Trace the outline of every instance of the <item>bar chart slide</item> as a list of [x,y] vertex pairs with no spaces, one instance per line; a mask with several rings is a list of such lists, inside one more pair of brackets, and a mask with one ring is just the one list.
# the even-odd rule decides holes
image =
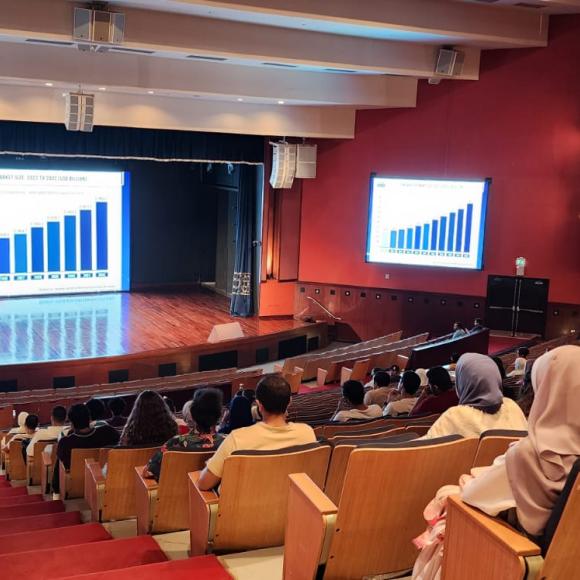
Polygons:
[[387,263],[458,268],[478,269],[482,267],[484,224],[488,185],[488,181],[455,181],[381,178],[373,177],[371,183],[371,201],[367,253],[367,261]]
[[129,286],[129,204],[128,175],[120,172],[84,172],[66,171],[0,170],[0,254],[0,297],[127,290]]

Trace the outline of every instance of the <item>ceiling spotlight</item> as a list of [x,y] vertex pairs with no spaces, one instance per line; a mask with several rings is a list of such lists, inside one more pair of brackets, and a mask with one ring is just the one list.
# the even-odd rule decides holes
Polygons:
[[155,94],[153,90],[149,90],[146,92],[150,95],[154,95]]
[[239,102],[243,102],[244,99],[242,98],[237,98],[238,103]]
[[106,91],[106,87],[99,87],[98,90],[101,91]]
[[285,104],[285,101],[283,100],[278,100],[278,104],[281,105]]
[[52,82],[45,82],[45,84],[44,82],[45,86],[49,87],[53,87],[54,86]]

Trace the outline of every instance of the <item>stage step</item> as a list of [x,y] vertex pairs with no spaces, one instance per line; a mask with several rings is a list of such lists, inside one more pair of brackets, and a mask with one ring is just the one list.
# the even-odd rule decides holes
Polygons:
[[67,526],[72,526],[82,524],[81,511],[71,511],[41,515],[35,515],[1,520],[0,531],[0,542],[2,542],[3,537],[7,535],[35,530],[54,528],[61,528]]
[[7,554],[12,554],[32,550],[53,549],[61,547],[110,540],[113,538],[102,525],[97,523],[75,525],[56,529],[36,530],[27,532],[23,532],[0,538],[0,555]]
[[49,514],[61,512],[65,512],[65,504],[61,501],[49,501],[45,502],[42,502],[30,504],[18,505],[10,507],[4,507],[0,508],[0,520],[36,515]]
[[232,577],[219,562],[215,556],[210,555],[181,560],[176,560],[167,562],[95,573],[78,575],[65,577],[61,580],[190,580],[231,580]]
[[[132,538],[95,542],[89,546],[83,545],[75,545],[52,549],[37,550],[0,556],[0,569],[3,577],[12,579],[21,578],[28,580],[46,580],[58,578],[73,574],[77,575],[124,568],[131,568],[140,565],[167,561],[166,556],[154,539],[148,535]],[[140,574],[134,574],[132,578],[141,578]]]
[[36,495],[22,496],[17,496],[13,497],[5,498],[0,497],[0,508],[9,507],[20,505],[42,503],[44,500],[41,494],[34,494]]

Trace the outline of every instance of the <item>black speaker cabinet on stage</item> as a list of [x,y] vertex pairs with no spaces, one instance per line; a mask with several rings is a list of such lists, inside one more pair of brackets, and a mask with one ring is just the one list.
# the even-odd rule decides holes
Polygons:
[[544,335],[545,331],[548,301],[549,279],[489,275],[488,280],[487,291],[486,326],[495,330],[509,331],[514,335],[518,333],[530,333]]

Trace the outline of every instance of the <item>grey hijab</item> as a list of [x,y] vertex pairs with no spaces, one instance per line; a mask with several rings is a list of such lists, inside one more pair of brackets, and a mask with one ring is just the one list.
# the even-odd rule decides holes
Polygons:
[[466,405],[490,414],[494,414],[501,408],[503,401],[501,376],[497,366],[491,358],[482,354],[472,353],[466,353],[461,356],[456,367],[456,388],[459,399],[459,405]]

